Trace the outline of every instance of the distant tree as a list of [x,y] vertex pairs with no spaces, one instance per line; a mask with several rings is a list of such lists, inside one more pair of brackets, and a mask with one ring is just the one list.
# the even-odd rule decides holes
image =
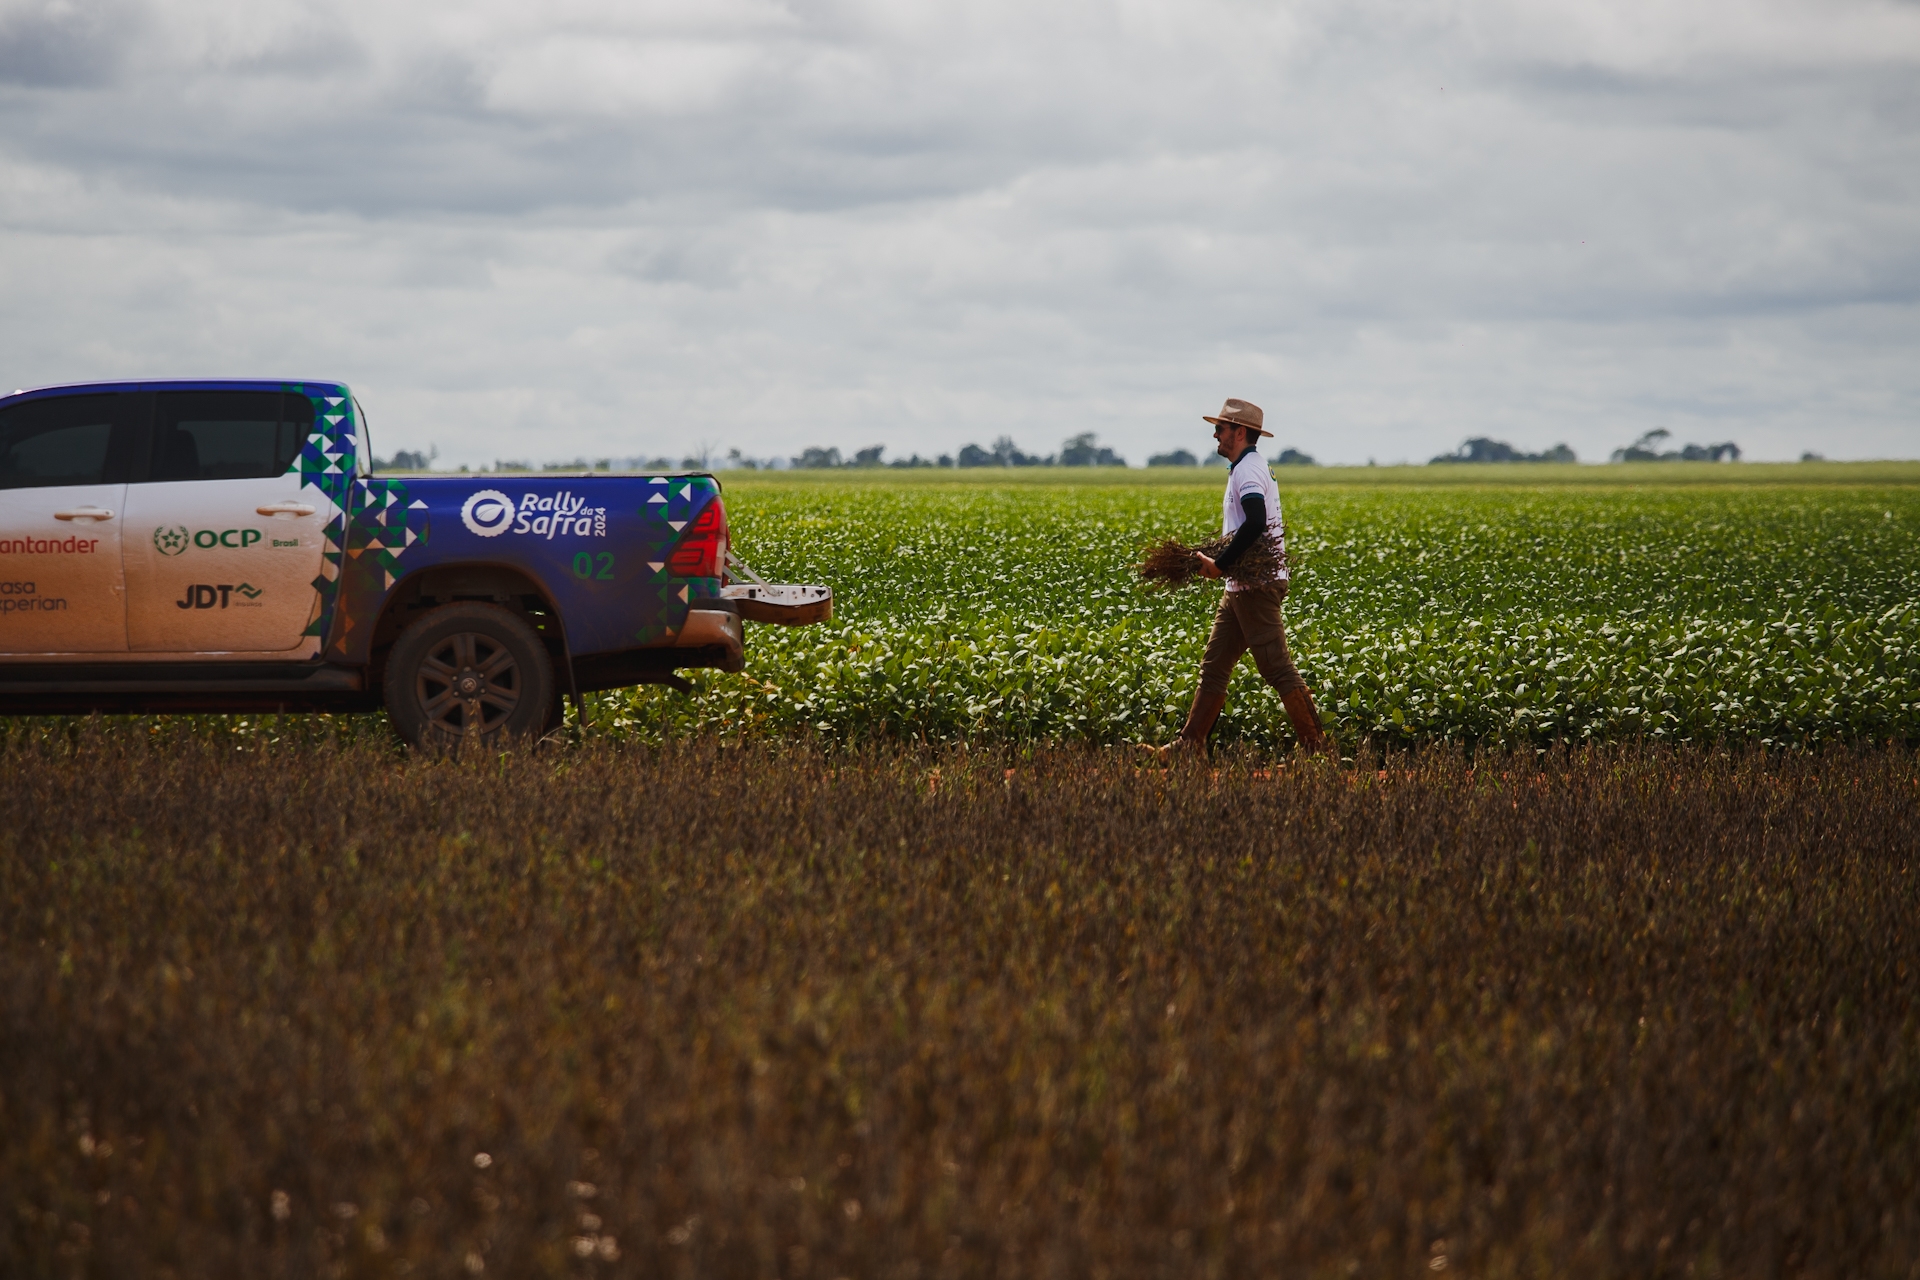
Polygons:
[[902,469],[930,468],[936,466],[934,462],[922,458],[916,453],[906,459],[896,459],[885,465],[891,468]]
[[1198,460],[1194,454],[1184,449],[1177,449],[1172,452],[1152,455],[1148,459],[1147,465],[1149,468],[1178,466],[1185,467],[1197,466]]
[[937,466],[945,468],[950,468],[955,465],[953,456],[948,454],[941,454],[937,461]]
[[794,469],[838,469],[845,465],[837,447],[809,447],[791,461]]
[[1313,457],[1290,447],[1283,450],[1275,460],[1278,465],[1305,466],[1314,466],[1318,465]]
[[388,459],[373,458],[371,463],[372,469],[377,472],[384,471],[425,471],[430,469],[432,461],[438,457],[437,445],[425,453],[417,451],[398,450]]
[[1126,466],[1125,460],[1110,448],[1098,445],[1096,433],[1089,432],[1076,435],[1065,441],[1058,456],[1058,466]]
[[1435,456],[1429,464],[1510,462],[1520,460],[1524,455],[1508,443],[1483,437],[1468,438],[1454,453]]
[[1428,464],[1530,462],[1558,462],[1569,463],[1577,461],[1577,456],[1566,444],[1561,443],[1542,453],[1530,454],[1517,449],[1509,443],[1485,437],[1474,437],[1466,440],[1455,453],[1436,456]]
[[959,467],[1015,467],[1051,465],[1054,459],[1023,453],[1010,437],[1002,436],[996,440],[990,451],[973,444],[962,447],[959,456]]
[[1801,456],[1800,461],[1804,463],[1819,462],[1825,461],[1824,455],[1813,451],[1805,451]]
[[726,465],[729,469],[742,470],[750,470],[775,469],[776,459],[758,459],[745,455],[737,446],[729,449],[726,459]]
[[857,450],[852,460],[847,465],[852,467],[863,468],[870,468],[882,466],[882,456],[885,450],[885,445],[877,445]]
[[1656,428],[1646,432],[1633,443],[1623,448],[1614,450],[1610,456],[1613,462],[1636,461],[1659,461],[1662,456],[1659,451],[1660,444],[1670,437],[1671,432],[1664,428]]
[[1689,443],[1679,450],[1662,451],[1660,447],[1672,434],[1664,428],[1655,428],[1645,433],[1630,445],[1613,451],[1610,459],[1615,462],[1720,461],[1738,461],[1741,455],[1739,447],[1733,441],[1704,446]]
[[998,465],[1017,467],[1041,466],[1052,465],[1053,458],[1027,454],[1020,450],[1010,437],[1002,436],[995,441],[993,453]]

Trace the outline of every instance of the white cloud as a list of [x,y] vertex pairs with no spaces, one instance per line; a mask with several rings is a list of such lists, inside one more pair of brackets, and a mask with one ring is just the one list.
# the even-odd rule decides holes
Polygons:
[[1518,0],[1004,4],[714,3],[108,5],[0,0],[0,376],[7,386],[126,375],[284,373],[343,376],[358,386],[384,448],[440,445],[443,460],[677,452],[701,440],[758,454],[880,442],[924,453],[1010,432],[1034,449],[1091,427],[1135,459],[1182,442],[1226,394],[1259,400],[1323,460],[1423,458],[1483,432],[1536,449],[1563,439],[1591,458],[1655,425],[1773,456],[1920,453],[1920,118],[1920,7],[1898,3],[1707,0],[1695,5]]
[[729,41],[619,39],[601,35],[569,34],[539,40],[529,48],[508,53],[486,78],[486,104],[494,110],[534,117],[578,115],[616,117],[642,112],[672,116],[719,109],[733,99],[760,59],[751,44]]

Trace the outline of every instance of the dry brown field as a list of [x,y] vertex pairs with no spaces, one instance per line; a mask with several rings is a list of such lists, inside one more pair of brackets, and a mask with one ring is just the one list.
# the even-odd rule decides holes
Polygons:
[[1920,1256],[1920,763],[1906,746],[1783,753],[1623,746],[1471,756],[1441,747],[1332,767],[1246,755],[1163,771],[1096,748],[822,749],[799,743],[573,747],[484,762],[417,762],[384,746],[199,739],[83,726],[12,734],[0,754],[0,1276],[359,1277],[1914,1276]]

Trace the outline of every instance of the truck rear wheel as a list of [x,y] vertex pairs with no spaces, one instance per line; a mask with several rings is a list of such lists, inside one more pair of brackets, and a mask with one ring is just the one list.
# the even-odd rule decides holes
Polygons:
[[521,617],[494,604],[463,602],[439,606],[406,628],[390,652],[384,680],[384,700],[396,729],[407,743],[422,750],[456,752],[467,745],[493,751],[546,732],[558,694],[552,661],[540,638]]

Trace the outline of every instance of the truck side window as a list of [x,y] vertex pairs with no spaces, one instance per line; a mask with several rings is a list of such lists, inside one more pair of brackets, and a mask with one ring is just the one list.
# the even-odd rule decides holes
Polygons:
[[303,396],[273,392],[235,391],[160,392],[156,399],[150,479],[154,481],[211,480],[276,477],[287,473],[314,425],[312,402]]
[[120,478],[108,476],[111,447],[120,396],[108,394],[57,397],[33,401],[0,412],[0,489],[19,489],[118,482]]

